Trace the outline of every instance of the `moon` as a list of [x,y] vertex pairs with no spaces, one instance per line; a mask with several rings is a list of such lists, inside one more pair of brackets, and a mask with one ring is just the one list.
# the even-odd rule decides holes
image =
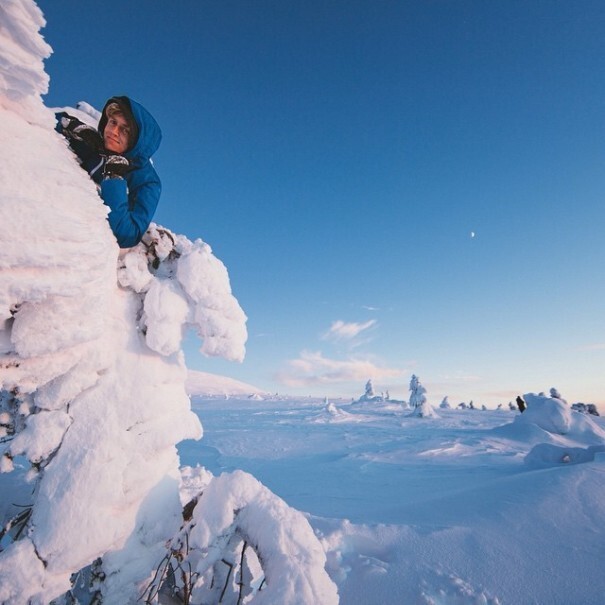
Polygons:
[[470,237],[473,238],[475,237],[475,232],[473,231],[470,232]]

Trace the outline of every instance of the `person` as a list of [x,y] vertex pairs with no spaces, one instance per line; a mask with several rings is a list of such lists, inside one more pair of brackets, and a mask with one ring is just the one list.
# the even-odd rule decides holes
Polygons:
[[139,243],[149,226],[156,210],[161,192],[161,182],[150,160],[159,147],[162,136],[160,128],[151,114],[141,104],[126,96],[114,96],[107,101],[103,109],[97,130],[65,112],[58,112],[56,130],[65,136],[71,148],[78,157],[81,167],[86,170],[99,188],[101,198],[110,209],[108,220],[120,248],[129,248]]

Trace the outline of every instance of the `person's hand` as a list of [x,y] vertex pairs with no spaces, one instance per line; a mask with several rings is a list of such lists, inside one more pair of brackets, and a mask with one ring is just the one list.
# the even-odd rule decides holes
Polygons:
[[130,168],[129,160],[125,157],[120,155],[109,155],[106,160],[103,174],[104,178],[123,178]]
[[67,138],[77,141],[81,141],[88,146],[91,150],[98,151],[102,148],[102,139],[97,130],[64,112],[57,114],[57,118],[62,132]]

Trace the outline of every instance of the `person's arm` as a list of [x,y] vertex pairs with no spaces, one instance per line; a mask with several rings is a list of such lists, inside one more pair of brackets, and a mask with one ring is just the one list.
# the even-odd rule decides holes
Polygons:
[[158,204],[161,191],[161,185],[159,180],[146,183],[129,192],[127,186],[126,180],[119,178],[106,178],[101,183],[101,196],[104,202],[111,210],[108,221],[121,249],[131,247],[139,243],[150,224]]
[[99,183],[101,178],[104,158],[101,152],[103,148],[102,138],[96,129],[90,126],[85,124],[76,118],[64,112],[59,112],[55,114],[57,121],[55,130],[65,136],[68,141],[71,149],[79,159],[81,167],[88,172],[95,182]]

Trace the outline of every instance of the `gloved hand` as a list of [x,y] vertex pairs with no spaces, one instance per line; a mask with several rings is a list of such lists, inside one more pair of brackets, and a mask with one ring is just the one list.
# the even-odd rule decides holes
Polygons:
[[82,142],[93,151],[97,152],[101,150],[103,146],[103,142],[102,138],[96,129],[82,122],[76,118],[64,112],[56,113],[58,123],[56,129],[69,139]]
[[125,157],[120,155],[109,155],[105,162],[103,176],[105,178],[123,178],[130,168],[129,160]]

